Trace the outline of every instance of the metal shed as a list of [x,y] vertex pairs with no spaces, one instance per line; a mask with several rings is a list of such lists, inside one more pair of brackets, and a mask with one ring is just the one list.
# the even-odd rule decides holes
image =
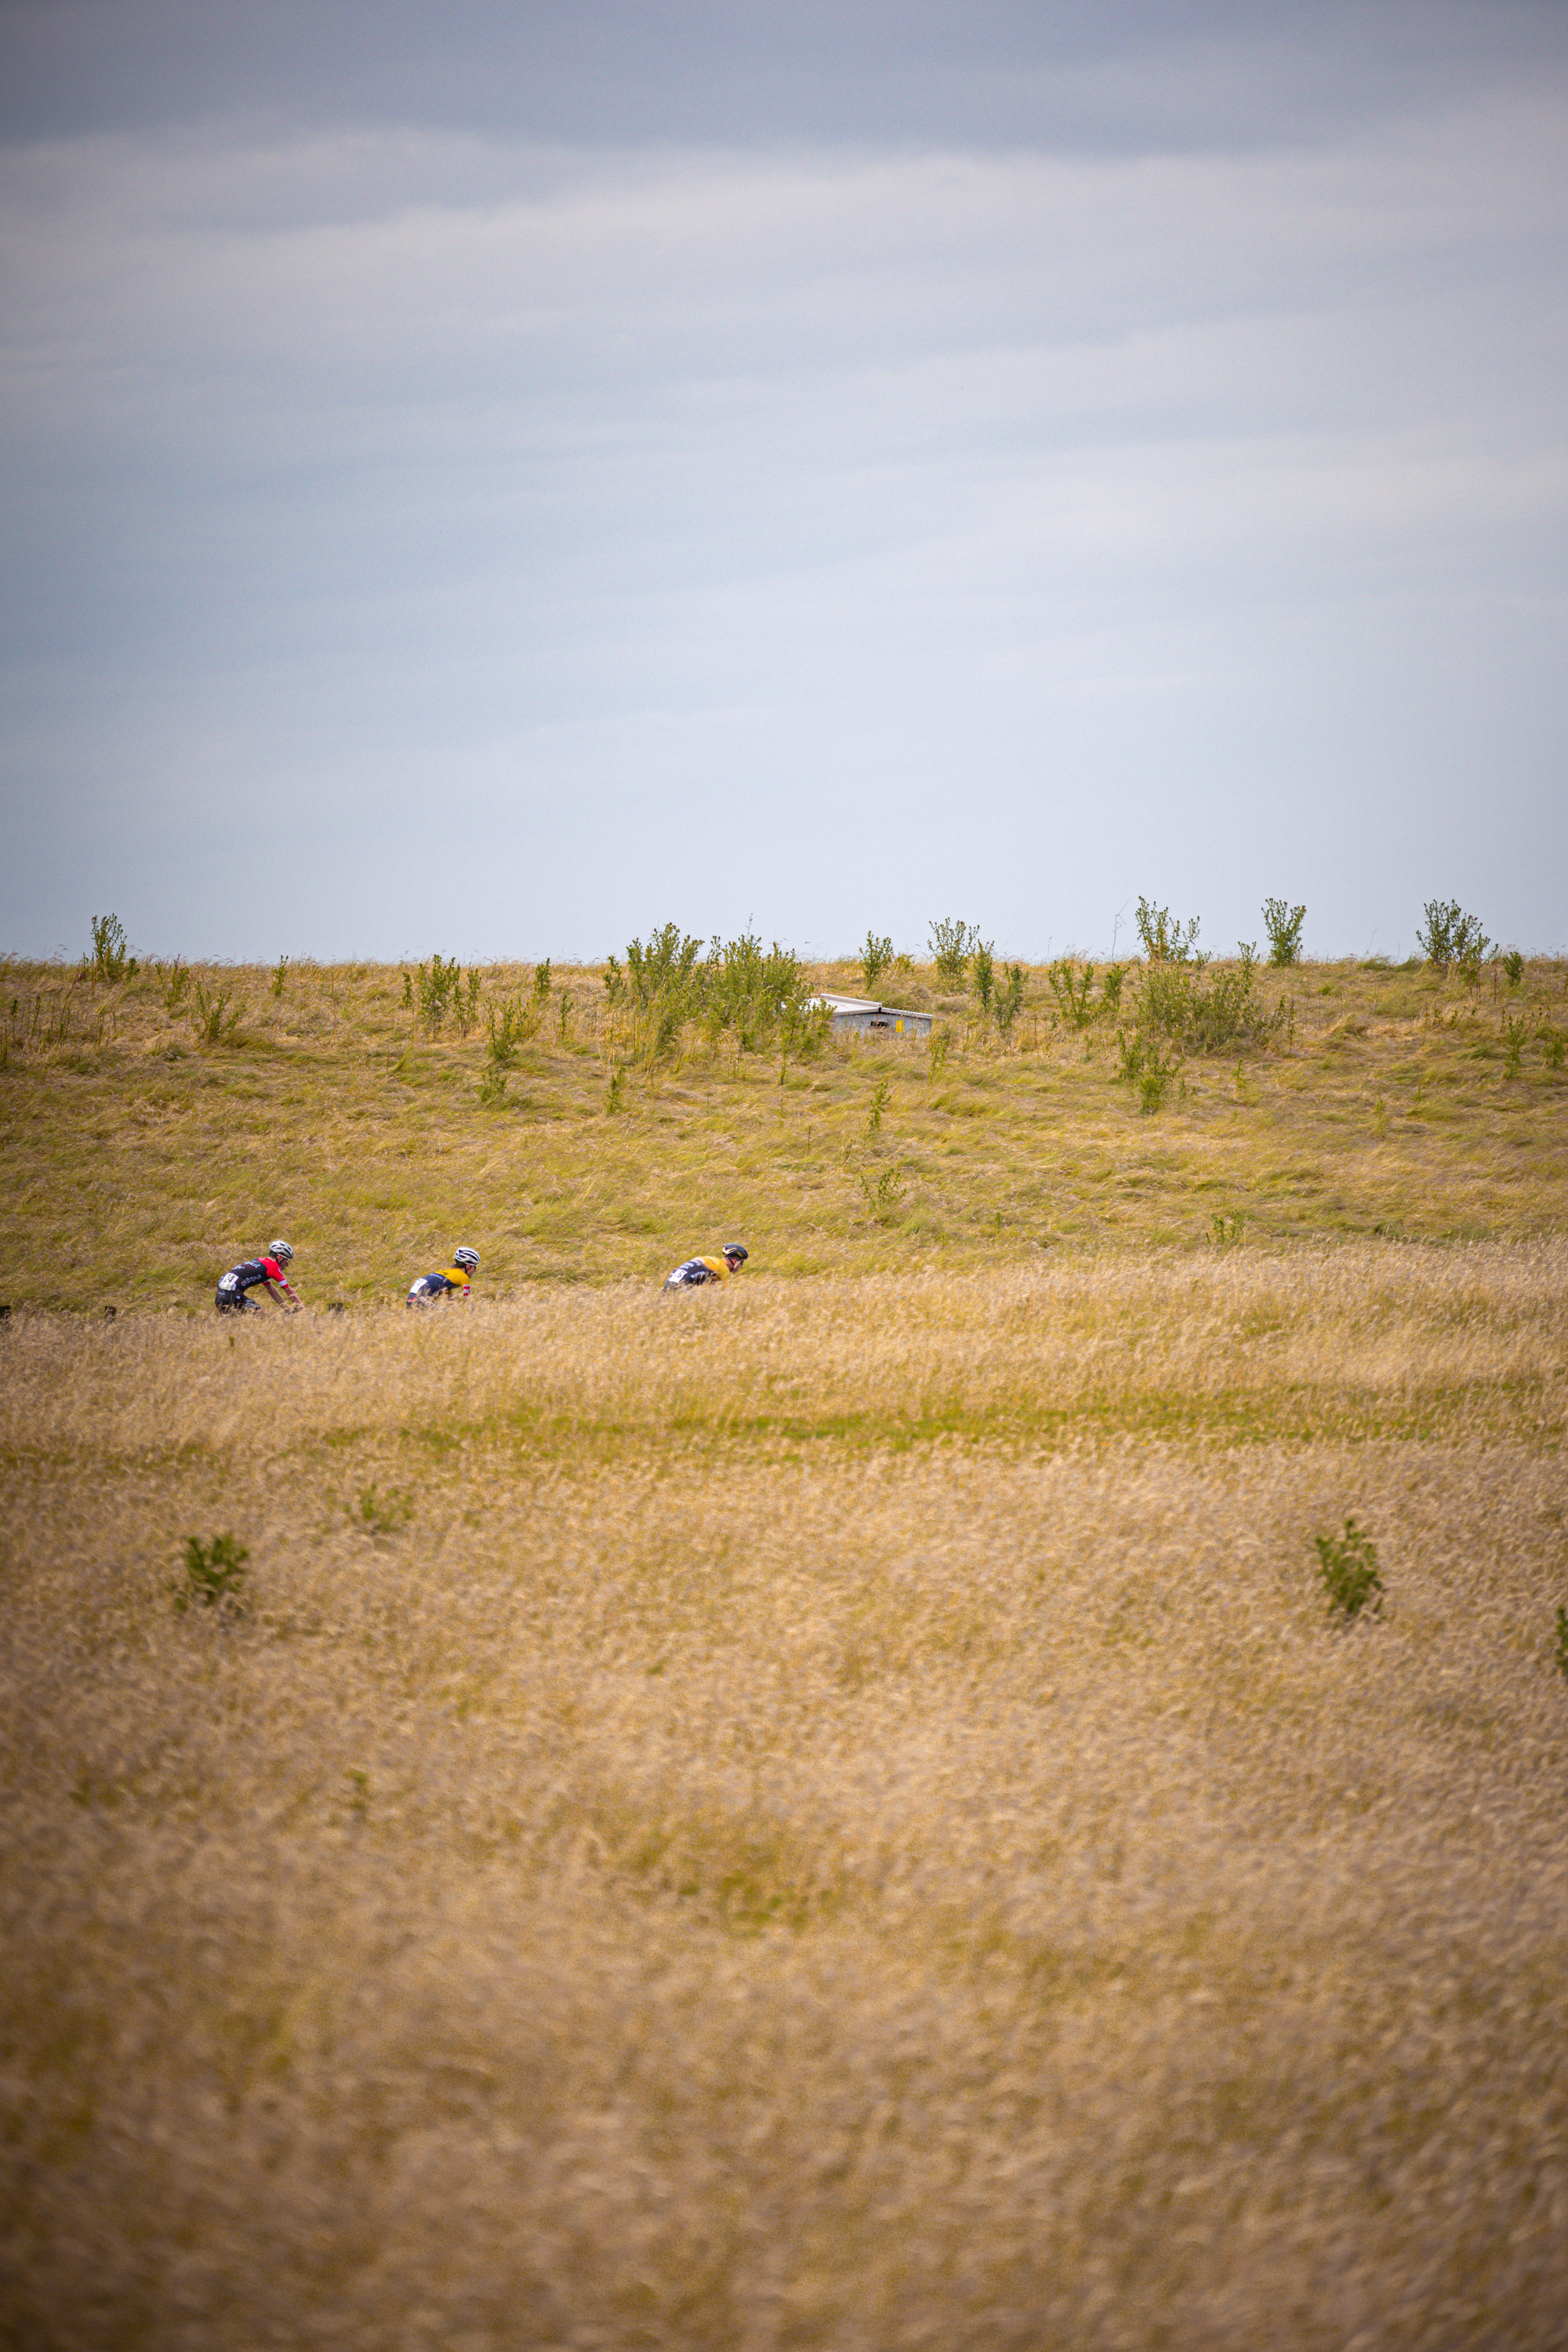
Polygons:
[[828,1006],[834,1035],[851,1034],[900,1034],[907,1037],[924,1038],[930,1034],[932,1016],[928,1013],[894,1008],[876,1001],[825,992],[813,1002]]

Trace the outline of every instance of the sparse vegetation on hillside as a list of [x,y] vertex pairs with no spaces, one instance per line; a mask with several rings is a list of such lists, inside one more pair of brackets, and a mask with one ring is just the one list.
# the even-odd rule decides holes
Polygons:
[[[657,1275],[723,1227],[760,1240],[760,1263],[785,1273],[1029,1261],[1047,1252],[1204,1241],[1216,1210],[1243,1213],[1260,1240],[1372,1233],[1452,1238],[1561,1230],[1568,1218],[1567,967],[1536,959],[1475,988],[1457,970],[1305,963],[1268,974],[1253,961],[1170,958],[1102,971],[1075,959],[994,971],[990,1009],[928,964],[900,977],[900,1000],[935,1016],[931,1041],[829,1038],[814,994],[858,990],[858,967],[810,965],[750,938],[708,949],[673,927],[600,970],[553,969],[541,995],[535,964],[465,968],[441,958],[416,970],[290,961],[280,996],[267,971],[174,963],[95,985],[79,968],[10,961],[0,974],[0,1246],[12,1305],[185,1304],[205,1312],[216,1274],[282,1225],[295,1241],[305,1298],[396,1296],[453,1220],[483,1241],[489,1294],[528,1282]],[[886,1075],[897,1112],[901,1192],[873,1215],[843,1152],[860,1128],[867,1072]]]

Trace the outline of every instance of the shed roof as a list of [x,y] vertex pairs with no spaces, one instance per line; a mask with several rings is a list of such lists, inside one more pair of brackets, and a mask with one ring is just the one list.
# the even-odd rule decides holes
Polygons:
[[875,1000],[825,992],[809,1001],[816,1004],[826,1005],[833,1015],[866,1015],[885,1014],[892,1018],[908,1019],[930,1018],[925,1014],[919,1014],[907,1008],[900,1008]]

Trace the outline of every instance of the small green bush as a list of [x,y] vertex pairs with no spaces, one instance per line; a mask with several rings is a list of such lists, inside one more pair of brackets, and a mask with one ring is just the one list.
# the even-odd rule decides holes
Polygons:
[[283,994],[289,959],[286,954],[279,957],[273,971],[270,982],[270,992],[275,999],[280,999]]
[[889,1080],[884,1076],[879,1079],[870,1099],[866,1124],[868,1133],[876,1133],[879,1130],[890,1091]]
[[1320,1563],[1319,1573],[1331,1612],[1349,1621],[1369,1606],[1374,1613],[1381,1610],[1384,1587],[1373,1543],[1351,1516],[1346,1517],[1342,1538],[1318,1536],[1313,1538]]
[[769,1050],[776,1036],[799,1059],[816,1053],[826,1039],[831,1017],[794,952],[777,944],[766,953],[756,935],[743,930],[741,939],[714,940],[700,965],[700,941],[671,923],[626,947],[625,965],[612,954],[604,971],[615,1037],[633,1060],[649,1066],[675,1050],[686,1021],[700,1021],[711,1045],[729,1034],[742,1055]]
[[1525,960],[1521,952],[1515,949],[1508,951],[1502,956],[1501,961],[1510,989],[1518,989],[1522,978]]
[[1301,931],[1307,908],[1303,904],[1291,908],[1284,900],[1269,898],[1264,901],[1263,913],[1270,944],[1268,961],[1273,967],[1290,967],[1301,961]]
[[864,1172],[858,1172],[858,1181],[871,1214],[879,1223],[889,1224],[895,1222],[905,1188],[905,1180],[896,1168],[885,1168],[875,1182]]
[[1137,931],[1150,963],[1186,962],[1192,955],[1200,928],[1198,919],[1190,919],[1184,929],[1179,920],[1173,920],[1168,908],[1155,907],[1140,896],[1136,919]]
[[533,977],[533,995],[542,1004],[550,995],[552,985],[552,971],[551,959],[544,959],[536,965]]
[[893,952],[890,936],[879,938],[868,929],[858,956],[864,984],[868,994],[874,991],[882,971],[892,964]]
[[116,984],[134,977],[140,968],[137,959],[129,953],[124,930],[118,918],[113,913],[90,919],[93,945],[91,956],[87,967],[95,982]]
[[249,1552],[228,1533],[217,1535],[206,1546],[194,1535],[186,1539],[184,1549],[184,1577],[176,1580],[173,1588],[174,1609],[182,1615],[194,1605],[213,1608],[238,1605]]
[[990,1013],[994,993],[995,973],[993,942],[977,942],[973,952],[973,984],[979,1002],[983,1017]]
[[977,928],[969,926],[963,919],[944,919],[931,924],[928,937],[938,975],[951,986],[961,986],[964,980],[970,958],[979,942]]
[[700,1013],[710,1039],[715,1044],[726,1034],[732,1036],[740,1053],[768,1051],[776,1038],[797,1059],[810,1058],[824,1045],[831,1024],[831,1010],[818,1001],[815,989],[795,954],[774,944],[764,953],[760,938],[748,932],[725,943],[715,938],[704,964],[691,971],[684,984],[673,984],[649,1014],[655,1055],[671,1045],[688,1010]]
[[1076,974],[1071,961],[1063,957],[1053,962],[1047,970],[1047,981],[1062,1018],[1074,1029],[1082,1029],[1091,1018],[1090,998],[1096,968],[1092,962],[1086,962],[1080,974]]
[[248,1002],[230,984],[215,984],[209,992],[199,976],[193,976],[191,985],[193,1002],[191,1013],[192,1026],[199,1041],[212,1045],[233,1037]]
[[1242,1042],[1263,1043],[1287,1022],[1285,996],[1272,1013],[1267,1011],[1257,991],[1255,946],[1242,942],[1236,968],[1210,971],[1206,957],[1190,961],[1162,960],[1152,961],[1142,971],[1137,1004],[1137,1026],[1144,1034],[1172,1038],[1188,1051],[1212,1053]]
[[405,1491],[395,1489],[383,1494],[374,1482],[361,1489],[354,1503],[345,1506],[346,1515],[353,1528],[375,1537],[387,1537],[399,1531],[407,1525],[413,1515],[413,1499]]
[[1178,1045],[1171,1045],[1162,1051],[1158,1039],[1142,1030],[1118,1033],[1118,1055],[1117,1081],[1137,1087],[1142,1113],[1152,1114],[1160,1108],[1171,1081],[1179,1072],[1181,1056]]
[[515,997],[487,1006],[488,1059],[492,1067],[503,1072],[514,1066],[521,1048],[535,1035],[541,1015],[538,1001],[525,1003]]
[[638,938],[628,943],[624,971],[613,955],[606,963],[605,984],[613,1003],[624,993],[634,1005],[643,1010],[671,992],[682,990],[691,980],[701,948],[700,937],[683,934],[677,924],[669,923],[651,933],[646,944]]
[[447,1017],[451,1016],[461,1036],[466,1037],[477,1019],[481,975],[472,969],[465,979],[458,959],[444,959],[437,954],[417,966],[415,974],[404,973],[404,1003],[431,1036],[438,1034]]
[[1006,962],[1003,968],[1003,982],[996,994],[994,1011],[999,1029],[1004,1036],[1008,1035],[1023,1006],[1025,989],[1025,972],[1019,962]]
[[1425,905],[1423,925],[1417,927],[1416,938],[1426,961],[1444,974],[1455,965],[1468,978],[1473,979],[1490,943],[1479,919],[1464,912],[1456,900],[1444,902],[1434,899]]

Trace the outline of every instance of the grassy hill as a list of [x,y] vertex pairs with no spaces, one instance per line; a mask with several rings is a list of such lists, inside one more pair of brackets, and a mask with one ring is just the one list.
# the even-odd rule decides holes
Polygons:
[[[1068,975],[1031,972],[1009,1034],[917,971],[896,992],[937,1011],[940,1043],[762,1055],[687,1024],[662,1055],[595,972],[556,973],[501,1090],[487,1013],[536,1015],[531,968],[485,971],[465,1034],[419,1021],[396,970],[148,972],[109,985],[12,963],[5,1066],[6,1318],[0,1329],[0,2341],[57,2352],[318,2344],[353,2352],[1442,2352],[1463,2344],[1557,2352],[1568,2295],[1568,1496],[1563,966],[1460,980],[1382,967],[1310,967],[1267,982],[1267,1042],[1127,1065],[1131,1022],[1063,1010]],[[209,1311],[217,1270],[285,1231],[310,1311],[231,1322]],[[484,1254],[474,1303],[411,1315],[401,1292],[459,1239]],[[738,1282],[663,1301],[668,1265],[734,1234],[755,1253]],[[1336,1612],[1321,1569],[1364,1556],[1382,1581],[1357,1616]]]
[[[876,1039],[791,1063],[687,1025],[657,1060],[614,1014],[598,971],[557,972],[537,1000],[531,967],[486,967],[467,1024],[421,1023],[397,968],[358,966],[143,971],[115,985],[12,959],[0,977],[4,1297],[14,1305],[206,1304],[221,1268],[282,1232],[293,1242],[305,1297],[352,1302],[395,1294],[460,1239],[480,1249],[490,1296],[539,1281],[650,1276],[732,1234],[753,1248],[756,1273],[1026,1262],[1045,1252],[1208,1240],[1219,1217],[1256,1240],[1352,1234],[1471,1239],[1563,1230],[1568,1213],[1567,966],[1532,961],[1515,986],[1494,966],[1475,982],[1384,965],[1310,965],[1260,978],[1260,995],[1287,1019],[1266,1043],[1185,1054],[1154,1112],[1116,1074],[1138,974],[1114,1014],[1093,989],[1081,1028],[1037,970],[1007,1036],[925,968],[898,982],[900,997],[936,1013],[939,1048]],[[538,1021],[498,1099],[485,1100],[489,1014],[511,1003]],[[818,985],[859,989],[854,968],[819,966]]]

